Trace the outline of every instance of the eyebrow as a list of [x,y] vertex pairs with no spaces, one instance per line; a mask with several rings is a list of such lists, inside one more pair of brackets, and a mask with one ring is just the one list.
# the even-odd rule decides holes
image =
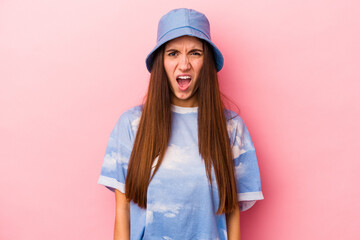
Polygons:
[[196,51],[204,52],[203,51],[202,49],[195,49],[197,48],[193,49],[189,52]]

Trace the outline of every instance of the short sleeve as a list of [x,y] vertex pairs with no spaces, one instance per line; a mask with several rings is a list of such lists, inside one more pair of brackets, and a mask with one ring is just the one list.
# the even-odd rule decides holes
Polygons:
[[257,200],[261,200],[264,198],[262,193],[260,176],[258,164],[255,149],[248,130],[243,121],[237,114],[236,116],[229,120],[228,121],[228,130],[231,137],[230,138],[232,144],[232,148],[235,173],[235,177],[237,184],[237,193],[239,204],[240,211],[244,211],[247,210],[253,206]]
[[104,158],[98,183],[105,186],[111,190],[117,189],[125,194],[125,182],[128,164],[130,157],[135,133],[134,132],[139,119],[130,116],[129,112],[125,112],[121,116],[117,122],[110,135],[106,149]]

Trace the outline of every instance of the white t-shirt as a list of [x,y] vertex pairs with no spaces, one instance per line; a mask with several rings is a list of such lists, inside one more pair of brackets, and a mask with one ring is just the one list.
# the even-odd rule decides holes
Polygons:
[[[147,209],[142,209],[131,201],[130,208],[131,239],[165,239],[169,240],[204,239],[227,239],[226,219],[224,214],[216,215],[219,201],[215,174],[212,170],[212,190],[206,174],[204,163],[198,151],[198,129],[197,120],[198,108],[185,108],[172,105],[172,128],[169,143],[162,163],[149,185],[147,193]],[[225,112],[230,142],[232,147],[239,205],[241,211],[247,210],[254,205],[255,201],[263,199],[258,165],[255,150],[248,131],[242,119],[234,112],[227,110]],[[116,189],[125,193],[125,181],[128,163],[143,107],[137,106],[123,113],[116,124],[110,136],[98,183],[104,185],[112,190]]]

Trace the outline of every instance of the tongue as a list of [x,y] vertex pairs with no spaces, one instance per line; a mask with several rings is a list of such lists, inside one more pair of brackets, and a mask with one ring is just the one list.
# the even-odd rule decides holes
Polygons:
[[178,81],[177,81],[180,87],[184,87],[189,84],[191,80],[189,79],[178,79]]

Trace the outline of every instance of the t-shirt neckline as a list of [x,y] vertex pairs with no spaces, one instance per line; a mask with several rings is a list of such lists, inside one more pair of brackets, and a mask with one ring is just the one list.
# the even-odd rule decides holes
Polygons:
[[198,111],[198,107],[183,107],[177,106],[172,104],[171,106],[171,110],[174,112],[183,114],[190,113],[197,113]]

